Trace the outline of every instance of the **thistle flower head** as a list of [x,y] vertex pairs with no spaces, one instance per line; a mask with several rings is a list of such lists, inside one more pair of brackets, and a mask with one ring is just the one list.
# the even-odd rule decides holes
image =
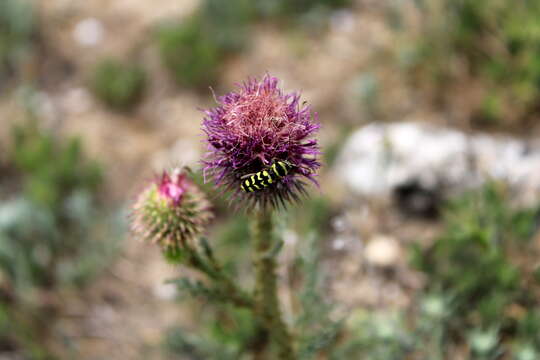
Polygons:
[[133,208],[131,229],[144,239],[157,244],[166,252],[177,252],[188,246],[195,246],[197,238],[201,235],[212,216],[209,209],[210,205],[204,195],[194,183],[189,179],[185,170],[176,169],[171,172],[164,171],[162,175],[148,184],[138,196]]
[[[205,111],[203,130],[207,137],[208,152],[204,164],[204,173],[214,178],[216,184],[234,192],[234,198],[241,200],[250,205],[258,204],[263,207],[284,205],[287,201],[299,199],[299,195],[305,193],[305,180],[310,180],[316,183],[314,176],[320,165],[316,157],[320,154],[317,142],[313,137],[320,127],[314,119],[310,107],[300,102],[300,96],[297,92],[285,93],[278,87],[278,79],[267,74],[262,80],[251,79],[239,86],[238,91],[230,93],[217,99],[218,107]],[[252,187],[252,191],[242,191],[241,186],[249,174],[256,174],[266,169],[272,177],[271,166],[280,162],[287,164],[287,170],[278,175],[273,176],[273,181],[258,182],[258,188]]]

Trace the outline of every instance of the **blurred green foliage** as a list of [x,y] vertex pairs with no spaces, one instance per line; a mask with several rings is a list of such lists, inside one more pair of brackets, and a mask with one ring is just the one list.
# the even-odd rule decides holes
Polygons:
[[405,317],[398,312],[378,313],[368,313],[359,309],[353,313],[348,322],[349,339],[336,346],[329,359],[333,360],[352,359],[359,358],[369,360],[398,360],[406,358],[413,347],[413,341],[414,337],[407,327]]
[[25,63],[34,46],[33,40],[35,29],[35,19],[32,7],[30,2],[23,0],[2,0],[0,3],[0,81],[7,75],[17,73]]
[[231,53],[243,50],[248,42],[250,30],[248,26],[256,20],[257,13],[252,0],[236,0],[228,1],[226,7],[221,0],[203,0],[199,14],[201,25],[207,33],[212,37],[219,48],[226,53]]
[[314,12],[321,11],[327,12],[329,10],[343,7],[350,6],[352,2],[351,0],[300,0],[296,1],[280,0],[257,0],[255,4],[259,13],[263,16],[284,17],[298,20],[302,20],[297,17],[307,17]]
[[276,20],[282,19],[295,20],[310,20],[314,14],[323,15],[318,18],[326,18],[327,10],[349,4],[350,0],[304,0],[296,2],[281,0],[231,0],[224,4],[222,0],[203,0],[198,10],[191,17],[180,22],[167,24],[158,29],[156,37],[163,64],[169,69],[176,82],[181,85],[195,88],[204,89],[211,85],[215,85],[218,80],[222,65],[227,60],[228,56],[236,54],[245,49],[249,43],[252,26],[256,21],[264,18]]
[[509,351],[509,344],[530,343],[540,350],[538,306],[535,281],[528,264],[532,261],[536,253],[531,239],[536,227],[537,210],[516,210],[509,205],[509,195],[506,188],[500,184],[489,184],[481,190],[470,193],[450,203],[445,216],[445,230],[430,247],[424,249],[419,246],[414,247],[412,263],[426,275],[427,293],[440,293],[448,304],[445,309],[449,312],[444,323],[448,343],[459,342],[466,338],[474,352],[480,353],[487,358],[497,358],[499,351]]
[[[52,329],[58,308],[58,297],[63,289],[82,287],[107,265],[114,253],[118,243],[114,241],[104,241],[111,233],[112,224],[105,221],[96,195],[101,181],[100,166],[84,157],[79,141],[75,139],[63,143],[53,136],[38,128],[36,121],[30,121],[13,129],[13,146],[8,152],[8,164],[12,169],[12,181],[1,178],[0,187],[15,183],[21,183],[21,190],[0,191],[3,197],[0,207],[0,311],[0,344],[13,347],[27,359],[46,359],[53,358],[47,350],[48,334]],[[2,319],[7,322],[9,326],[2,326]]]
[[101,171],[97,163],[83,159],[82,149],[79,139],[73,138],[68,140],[66,144],[60,144],[54,136],[44,133],[38,128],[37,123],[32,121],[27,124],[15,127],[13,131],[13,148],[10,155],[12,164],[21,177],[24,185],[24,195],[35,203],[43,206],[54,214],[64,217],[70,216],[68,207],[62,202],[78,191],[93,193],[101,181]]
[[324,198],[313,198],[306,201],[303,206],[307,206],[311,211],[303,212],[296,208],[292,215],[297,226],[296,230],[299,235],[301,243],[297,244],[298,252],[295,261],[295,267],[301,280],[298,292],[298,313],[296,317],[295,330],[298,335],[298,350],[300,359],[312,359],[321,354],[325,354],[335,343],[343,325],[341,319],[336,320],[332,313],[334,308],[325,295],[325,279],[322,275],[324,271],[321,264],[320,254],[324,239],[328,234],[332,212],[329,201]]
[[342,336],[333,346],[329,359],[336,360],[358,358],[369,360],[394,360],[409,359],[452,360],[459,354],[460,358],[485,360],[506,359],[526,360],[537,359],[540,352],[540,304],[537,296],[539,283],[534,274],[534,266],[538,261],[532,234],[537,230],[538,209],[517,209],[509,204],[511,197],[506,187],[501,184],[492,183],[479,190],[472,191],[451,201],[444,212],[444,228],[441,235],[429,246],[412,245],[412,262],[425,276],[426,288],[417,297],[417,306],[406,311],[394,311],[374,312],[361,309],[354,310],[347,319]]
[[171,72],[178,84],[191,87],[205,89],[210,85],[214,85],[217,80],[222,65],[228,55],[236,53],[246,47],[249,31],[247,27],[252,21],[255,15],[254,9],[251,0],[235,0],[228,2],[226,6],[219,0],[205,0],[194,15],[182,22],[166,25],[160,28],[157,33],[157,39],[162,61]]
[[203,30],[203,23],[199,15],[178,24],[172,24],[161,27],[157,34],[158,44],[163,64],[167,67],[178,84],[198,88],[203,88],[215,82],[218,74],[220,65],[224,57],[224,53],[217,43],[214,37],[208,32]]
[[137,103],[141,98],[144,92],[146,83],[146,75],[143,69],[137,65],[128,64],[112,59],[107,59],[101,61],[95,68],[92,77],[91,86],[95,94],[99,99],[112,108],[118,110],[127,110]]
[[225,306],[217,310],[204,309],[201,328],[196,333],[190,332],[178,327],[170,330],[165,340],[165,346],[168,353],[174,359],[176,358],[183,359],[187,356],[189,359],[214,360],[235,360],[243,358],[247,351],[256,345],[259,334],[257,330],[256,324],[250,311],[236,308],[229,306]]
[[435,83],[440,96],[445,97],[448,85],[466,87],[472,82],[478,82],[483,89],[483,96],[473,104],[472,114],[473,120],[485,124],[507,124],[515,122],[526,122],[537,116],[540,93],[540,7],[539,1],[523,0],[516,1],[496,0],[441,0],[421,2],[425,17],[424,31],[413,62],[417,74],[422,81]]

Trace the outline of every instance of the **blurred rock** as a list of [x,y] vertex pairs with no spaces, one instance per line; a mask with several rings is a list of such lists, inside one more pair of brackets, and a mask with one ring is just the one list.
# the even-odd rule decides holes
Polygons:
[[346,221],[345,216],[337,216],[331,220],[331,225],[335,232],[343,232],[349,228],[349,226]]
[[345,248],[350,239],[348,237],[342,236],[337,236],[332,242],[332,248],[337,251],[342,250]]
[[540,198],[540,145],[530,144],[515,138],[494,136],[485,134],[468,135],[459,131],[433,125],[412,122],[391,124],[370,124],[354,132],[346,142],[336,164],[339,176],[354,193],[364,196],[382,196],[401,195],[405,196],[403,206],[414,211],[429,213],[435,211],[434,207],[439,198],[451,191],[460,191],[476,187],[489,180],[498,180],[507,182],[516,192],[520,201],[531,204]]
[[331,30],[335,32],[350,32],[354,31],[356,23],[356,19],[355,15],[352,11],[345,9],[341,9],[343,10],[338,10],[333,13],[330,18],[330,22]]
[[76,88],[71,88],[64,92],[60,100],[62,105],[66,112],[77,115],[84,113],[91,110],[92,105],[92,98],[90,94],[87,89],[80,87],[74,87]]
[[384,235],[375,235],[367,244],[365,248],[365,260],[371,265],[382,267],[390,267],[396,265],[402,255],[402,251],[400,245],[394,238]]
[[98,327],[107,325],[113,323],[115,319],[118,315],[117,311],[110,305],[105,305],[101,304],[96,306],[91,309],[90,314],[90,320]]
[[162,282],[155,285],[153,289],[153,293],[155,297],[161,300],[165,300],[170,301],[174,300],[178,294],[176,285],[174,284]]
[[101,43],[104,37],[105,32],[103,24],[99,20],[95,18],[87,18],[78,22],[75,26],[73,32],[73,37],[76,42],[80,45],[86,47],[95,46]]

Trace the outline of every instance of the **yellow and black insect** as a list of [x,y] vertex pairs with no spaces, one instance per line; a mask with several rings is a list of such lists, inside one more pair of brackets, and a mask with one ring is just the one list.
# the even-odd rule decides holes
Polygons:
[[261,190],[277,182],[288,174],[293,167],[293,165],[286,161],[275,161],[271,166],[256,173],[244,175],[240,179],[244,179],[241,184],[241,189],[245,192],[253,192]]

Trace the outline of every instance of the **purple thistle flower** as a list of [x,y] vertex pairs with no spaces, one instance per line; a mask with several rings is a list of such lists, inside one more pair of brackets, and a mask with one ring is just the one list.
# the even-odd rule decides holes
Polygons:
[[[301,194],[305,194],[305,180],[310,180],[316,184],[315,176],[320,164],[317,158],[320,153],[317,140],[312,138],[320,127],[311,111],[311,107],[300,102],[300,95],[296,92],[285,94],[278,86],[278,79],[267,74],[261,81],[251,79],[239,86],[239,90],[218,98],[219,106],[205,112],[206,116],[203,121],[203,130],[207,136],[208,152],[204,161],[204,173],[214,178],[216,184],[234,192],[233,199],[239,199],[252,206],[258,203],[262,208],[284,206],[287,201],[298,200]],[[244,176],[268,169],[275,163],[281,161],[291,165],[290,170],[283,176],[253,192],[242,192],[241,187]]]
[[185,171],[180,169],[176,169],[169,173],[164,171],[161,177],[157,178],[144,188],[137,198],[133,207],[131,226],[132,231],[144,239],[157,244],[167,253],[176,253],[187,247],[194,248],[197,238],[202,235],[205,227],[212,217],[210,210],[210,205],[203,193],[188,177]]

